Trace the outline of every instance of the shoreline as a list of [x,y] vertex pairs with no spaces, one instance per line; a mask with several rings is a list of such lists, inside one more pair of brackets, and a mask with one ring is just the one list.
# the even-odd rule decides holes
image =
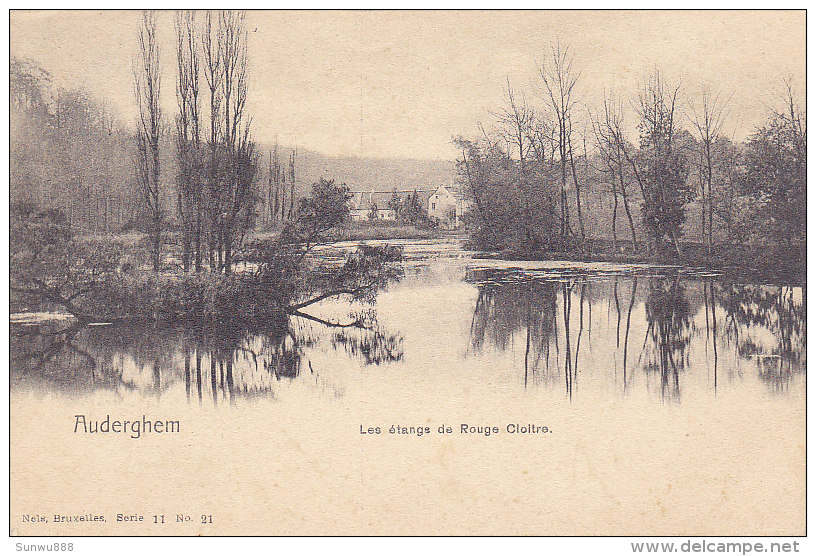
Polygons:
[[736,279],[777,285],[783,283],[789,285],[805,287],[807,272],[805,262],[797,257],[781,258],[765,253],[762,260],[772,260],[774,267],[763,267],[740,265],[735,261],[758,260],[759,254],[750,249],[740,249],[726,257],[714,255],[710,258],[691,254],[680,257],[650,256],[644,253],[627,253],[617,254],[606,252],[592,252],[588,253],[555,251],[543,251],[525,252],[513,250],[482,252],[473,256],[477,259],[516,261],[563,261],[589,263],[609,263],[675,266],[679,268],[692,268],[720,274],[726,279]]
[[[461,242],[462,248],[473,252],[473,259],[516,261],[556,261],[677,266],[715,272],[725,278],[777,285],[782,283],[797,286],[807,286],[806,249],[802,247],[793,248],[791,253],[782,248],[715,245],[714,251],[710,257],[705,253],[703,244],[689,243],[682,244],[683,256],[651,256],[643,252],[632,252],[630,243],[628,252],[613,253],[609,240],[592,240],[595,247],[588,252],[542,250],[526,251],[515,249],[491,250],[471,245],[467,234],[461,230],[451,230],[436,228],[418,228],[414,226],[382,223],[373,225],[353,225],[343,228],[337,241],[342,242],[403,240],[412,241],[456,239]],[[112,234],[108,236],[95,236],[93,240],[119,242],[132,245],[142,238],[131,234]],[[256,232],[253,238],[264,239],[273,236],[275,232]],[[773,266],[745,265],[746,261],[770,262]],[[619,245],[626,246],[626,242],[620,241]]]

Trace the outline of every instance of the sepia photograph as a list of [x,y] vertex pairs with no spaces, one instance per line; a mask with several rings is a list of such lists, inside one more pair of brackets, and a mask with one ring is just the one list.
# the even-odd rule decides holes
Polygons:
[[716,537],[755,537],[747,552],[798,552],[806,534],[806,10],[190,10],[9,10],[9,531],[17,551],[39,551],[26,537],[399,536],[672,537],[663,545],[617,540],[624,553],[728,551]]

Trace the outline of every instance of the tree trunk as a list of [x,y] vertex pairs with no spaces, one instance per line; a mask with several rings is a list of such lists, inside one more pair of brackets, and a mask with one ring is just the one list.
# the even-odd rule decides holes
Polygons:
[[622,167],[619,166],[619,175],[624,207],[630,227],[633,247],[634,252],[638,250],[634,221],[630,209],[627,195],[625,187],[625,183],[623,175]]
[[231,227],[228,227],[224,234],[224,274],[231,275],[232,267],[232,232]]
[[575,164],[571,144],[569,146],[569,152],[570,164],[575,187],[576,200],[580,234],[582,246],[584,246],[586,238],[581,205],[580,186],[577,176]]
[[153,268],[154,272],[158,272],[160,270],[161,262],[161,227],[160,218],[154,216],[153,231]]
[[202,249],[201,234],[202,207],[200,194],[197,194],[196,210],[195,221],[194,242],[195,272],[198,273],[201,271],[202,263],[202,258],[201,247]]
[[708,202],[709,206],[708,215],[709,220],[708,241],[708,254],[710,258],[713,250],[713,209],[712,188],[711,169],[709,166],[708,181]]
[[561,174],[561,203],[562,207],[561,230],[562,251],[566,251],[567,241],[567,233],[569,229],[569,212],[567,204],[566,181],[566,151],[564,143],[564,137],[563,124],[561,124],[562,128],[560,132],[560,145],[559,143]]
[[614,183],[614,175],[613,178],[613,207],[612,230],[612,235],[613,239],[612,248],[614,254],[618,254],[617,241],[617,234],[616,227],[617,221],[618,201],[618,197],[615,184]]
[[[707,235],[706,231],[707,223],[707,198],[706,187],[705,183],[701,183],[701,192],[702,196],[701,203],[702,230],[702,240],[704,245],[707,245]],[[710,251],[708,254],[710,255]]]
[[682,256],[682,252],[680,244],[676,233],[672,231],[671,236],[672,242],[678,256]]

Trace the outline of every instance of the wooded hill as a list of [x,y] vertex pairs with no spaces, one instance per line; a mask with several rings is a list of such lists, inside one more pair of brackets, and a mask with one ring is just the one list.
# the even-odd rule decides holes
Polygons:
[[[137,141],[134,130],[106,102],[81,89],[64,90],[54,87],[50,73],[34,61],[11,59],[10,148],[10,201],[33,201],[40,206],[62,210],[74,227],[90,233],[116,232],[138,226],[142,216],[142,202],[137,188],[135,166]],[[295,199],[308,195],[312,185],[322,177],[346,184],[354,191],[426,188],[453,183],[455,168],[453,161],[394,158],[366,158],[346,156],[330,156],[307,148],[278,145],[280,156],[285,160],[295,151]],[[173,134],[168,129],[160,141],[162,203],[167,221],[176,222],[176,179],[178,165]],[[269,156],[275,146],[270,143],[258,142],[260,170],[256,180],[257,195],[265,201],[269,174]],[[257,226],[266,222],[266,206],[261,202],[257,209]]]

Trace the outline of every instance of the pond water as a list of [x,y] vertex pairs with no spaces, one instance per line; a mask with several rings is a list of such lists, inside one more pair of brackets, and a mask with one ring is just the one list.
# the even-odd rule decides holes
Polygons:
[[[475,258],[455,241],[405,241],[405,276],[382,292],[373,307],[354,306],[337,299],[309,309],[318,319],[340,324],[350,322],[349,313],[367,311],[377,315],[375,330],[334,327],[294,316],[270,333],[249,335],[128,325],[76,327],[65,321],[15,323],[12,330],[11,391],[44,390],[70,396],[98,390],[116,398],[149,396],[163,401],[218,404],[244,399],[279,400],[297,391],[301,395],[352,399],[381,390],[414,399],[441,396],[447,399],[486,389],[491,395],[560,398],[645,396],[657,403],[682,403],[685,397],[715,399],[719,393],[734,391],[753,396],[802,396],[805,388],[805,293],[801,287],[732,283],[714,274],[679,268],[597,263],[504,261]],[[321,254],[328,259],[354,244],[342,244]]]
[[[803,535],[805,528],[806,291],[800,287],[738,283],[695,269],[594,263],[501,261],[479,258],[454,240],[404,242],[404,275],[381,292],[373,306],[356,306],[340,299],[309,307],[310,318],[291,318],[262,335],[129,326],[74,327],[70,320],[14,317],[11,339],[11,514],[71,512],[215,513],[215,529],[171,524],[157,532],[137,524],[73,525],[58,529],[59,534],[250,534]],[[76,414],[93,419],[172,419],[181,422],[180,434],[143,436],[76,434]],[[367,310],[372,330],[326,325],[350,323]],[[548,426],[548,434],[509,434],[510,427]],[[355,245],[346,243],[320,252],[322,258],[335,258]],[[11,522],[19,534],[37,534],[36,525]],[[482,431],[496,427],[500,434],[460,433],[462,425]],[[432,431],[419,437],[410,427]]]

